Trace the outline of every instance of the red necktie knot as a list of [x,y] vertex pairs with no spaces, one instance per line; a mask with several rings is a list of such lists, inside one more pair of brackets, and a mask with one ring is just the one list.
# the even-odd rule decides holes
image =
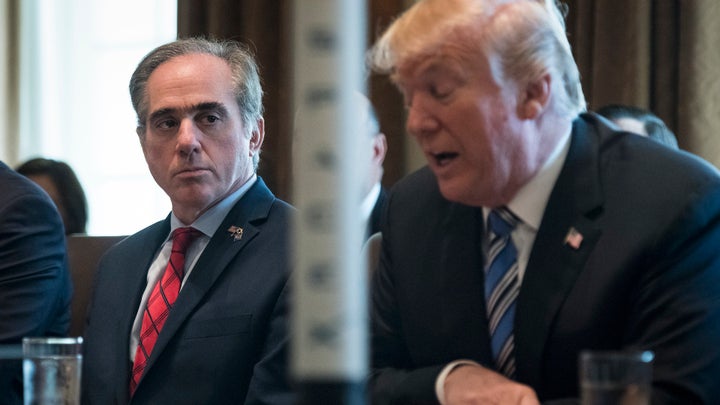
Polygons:
[[172,236],[173,244],[172,249],[173,253],[176,252],[180,252],[184,255],[187,250],[189,246],[196,238],[202,234],[199,230],[191,227],[180,227],[182,228],[177,228],[173,231]]

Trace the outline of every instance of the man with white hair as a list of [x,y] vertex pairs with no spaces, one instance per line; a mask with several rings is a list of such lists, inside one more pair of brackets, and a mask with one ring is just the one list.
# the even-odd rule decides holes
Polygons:
[[641,349],[655,352],[652,404],[711,403],[720,397],[720,251],[720,176],[708,163],[606,125],[606,121],[586,112],[579,76],[565,32],[562,11],[553,0],[420,0],[394,22],[373,47],[369,56],[374,69],[389,74],[406,99],[407,129],[426,156],[428,165],[396,184],[388,198],[380,263],[372,283],[372,371],[370,383],[372,404],[501,404],[576,403],[579,396],[578,359],[580,351]]

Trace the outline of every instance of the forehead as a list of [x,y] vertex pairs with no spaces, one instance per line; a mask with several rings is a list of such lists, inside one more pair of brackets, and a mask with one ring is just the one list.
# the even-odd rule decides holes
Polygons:
[[58,200],[59,195],[59,191],[56,185],[52,179],[49,175],[41,174],[36,174],[34,175],[29,175],[28,177],[46,191],[50,197],[54,200]]
[[411,84],[416,81],[434,80],[447,78],[450,79],[464,79],[470,76],[479,77],[489,72],[488,63],[483,53],[477,52],[473,54],[449,47],[449,48],[435,54],[418,56],[399,63],[391,78],[401,87]]
[[[148,101],[150,109],[170,107],[177,103],[187,103],[192,104],[211,101],[219,101],[226,98],[233,98],[232,74],[229,66],[223,59],[207,54],[191,54],[175,57],[159,65],[148,78],[147,89]],[[158,105],[167,103],[171,105]]]

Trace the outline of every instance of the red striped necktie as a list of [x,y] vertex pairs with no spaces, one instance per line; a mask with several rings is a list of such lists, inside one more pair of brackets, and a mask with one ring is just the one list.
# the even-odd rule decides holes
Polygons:
[[130,386],[130,394],[133,395],[157,340],[159,334],[178,296],[183,279],[185,262],[185,253],[195,238],[202,234],[199,230],[189,227],[175,229],[172,234],[173,241],[170,258],[160,282],[156,283],[146,305],[143,316],[139,341],[135,355]]

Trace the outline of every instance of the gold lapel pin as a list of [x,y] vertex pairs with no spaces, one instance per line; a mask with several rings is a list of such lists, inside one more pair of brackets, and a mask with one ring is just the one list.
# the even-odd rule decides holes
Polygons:
[[241,239],[243,234],[243,230],[241,227],[235,226],[234,225],[229,227],[227,231],[230,233],[233,238],[234,241],[237,241]]

